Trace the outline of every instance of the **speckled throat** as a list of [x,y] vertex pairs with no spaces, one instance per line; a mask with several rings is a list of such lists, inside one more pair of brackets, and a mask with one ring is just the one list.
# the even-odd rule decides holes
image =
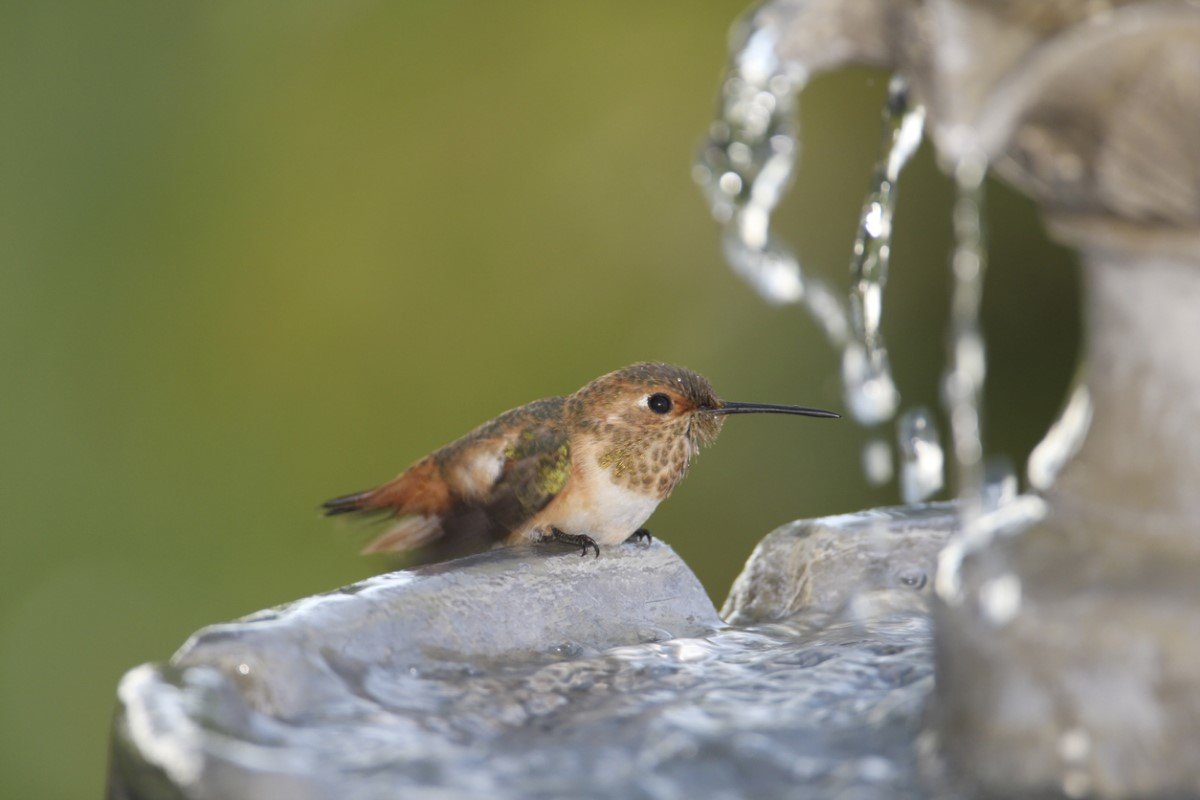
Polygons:
[[597,465],[610,474],[616,483],[638,492],[655,496],[660,500],[665,499],[686,474],[692,457],[699,450],[699,443],[693,437],[686,420],[681,420],[677,423],[650,430],[614,432],[615,436],[598,448]]

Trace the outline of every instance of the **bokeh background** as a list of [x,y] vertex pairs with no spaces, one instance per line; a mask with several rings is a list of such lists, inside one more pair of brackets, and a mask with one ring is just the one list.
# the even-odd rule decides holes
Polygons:
[[[674,360],[706,373],[727,398],[840,407],[836,357],[797,308],[768,308],[721,263],[716,230],[689,175],[691,159],[711,116],[729,28],[744,2],[487,3],[288,0],[284,2],[5,3],[0,9],[0,496],[4,525],[0,565],[0,797],[85,798],[102,793],[108,718],[118,677],[137,662],[166,659],[194,628],[356,580],[390,566],[355,555],[363,535],[320,518],[315,506],[328,496],[372,485],[496,413],[539,396],[569,392],[596,375],[640,359]],[[686,558],[719,603],[757,539],[783,521],[896,502],[895,487],[867,488],[858,466],[865,433],[853,424],[750,417],[734,421],[650,524]],[[1048,243],[1029,202],[994,184],[989,198],[992,245],[984,314],[992,367],[987,393],[989,447],[1021,464],[1059,406],[1074,363],[1077,333],[1076,279],[1069,254]],[[856,70],[817,80],[803,97],[804,162],[779,220],[811,269],[843,286],[859,208],[875,151],[886,75]],[[936,403],[948,295],[949,187],[926,147],[903,180],[884,324],[905,406]]]

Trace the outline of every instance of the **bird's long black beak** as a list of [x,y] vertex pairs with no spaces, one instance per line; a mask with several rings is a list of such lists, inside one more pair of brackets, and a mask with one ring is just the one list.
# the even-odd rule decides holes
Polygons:
[[709,413],[720,415],[759,413],[772,413],[798,415],[823,418],[840,418],[840,415],[834,412],[820,409],[788,405],[753,403],[729,402],[723,402],[719,407],[706,409]]

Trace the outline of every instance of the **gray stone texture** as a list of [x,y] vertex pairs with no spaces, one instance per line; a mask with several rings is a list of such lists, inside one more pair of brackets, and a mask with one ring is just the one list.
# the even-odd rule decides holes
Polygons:
[[849,607],[884,606],[923,608],[931,594],[937,555],[957,523],[952,503],[931,503],[904,508],[883,508],[840,516],[790,522],[767,535],[756,547],[722,608],[722,617],[734,625],[779,621],[802,611],[834,613]]
[[[722,623],[694,576],[666,544],[606,548],[599,559],[545,550],[501,550],[433,567],[397,572],[198,632],[167,665],[144,665],[129,672],[119,685],[109,796],[117,800],[240,798],[543,797],[687,798],[706,797],[921,798],[916,744],[922,710],[932,687],[931,625],[920,581],[905,583],[914,565],[929,567],[928,544],[952,524],[949,511],[925,508],[916,523],[900,511],[805,522],[814,543],[845,529],[845,545],[814,560],[812,602],[767,607],[750,579],[739,580],[747,620],[755,606],[771,624],[729,626]],[[888,550],[898,554],[899,571],[885,569]]]

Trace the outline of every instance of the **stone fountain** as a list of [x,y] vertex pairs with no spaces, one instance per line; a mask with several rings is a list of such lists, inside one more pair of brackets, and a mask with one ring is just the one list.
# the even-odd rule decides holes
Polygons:
[[936,505],[791,523],[766,537],[727,605],[724,623],[688,567],[663,542],[606,549],[599,559],[581,559],[574,551],[500,550],[417,570],[397,572],[197,632],[167,664],[135,667],[119,683],[108,790],[111,800],[294,798],[368,799],[397,797],[604,798],[775,797],[803,789],[812,797],[921,798],[914,739],[932,683],[931,623],[927,605],[935,559],[954,522],[949,507]]
[[[597,560],[522,550],[487,553],[448,564],[391,574],[198,632],[168,663],[131,669],[118,687],[109,798],[380,798],[409,793],[440,797],[757,797],[1190,796],[1200,793],[1200,613],[1200,84],[1200,5],[1193,3],[1023,0],[773,0],[746,15],[722,96],[722,114],[698,168],[735,267],[771,301],[804,303],[843,352],[849,405],[861,421],[879,423],[899,410],[878,326],[889,251],[892,189],[924,126],[958,184],[955,319],[946,390],[961,495],[957,504],[914,504],[786,525],[760,542],[719,616],[686,566],[663,544],[618,547]],[[1088,319],[1082,377],[1059,421],[1030,461],[1030,495],[987,484],[978,432],[982,342],[975,316],[985,260],[978,217],[983,176],[990,168],[1041,204],[1052,233],[1079,249],[1086,277]],[[886,118],[884,151],[855,250],[852,296],[847,308],[770,234],[770,217],[796,160],[795,98],[812,74],[854,63],[884,66],[897,74]],[[926,417],[909,412],[900,427],[911,448],[910,500],[936,489],[941,457]]]
[[[952,342],[945,391],[961,490],[963,531],[942,555],[938,579],[936,733],[952,774],[969,793],[1127,797],[1200,794],[1200,677],[1200,375],[1200,3],[1060,0],[775,0],[746,15],[723,94],[723,110],[699,167],[734,266],[771,299],[806,303],[853,364],[867,364],[874,384],[890,387],[885,350],[870,348],[870,308],[878,318],[880,284],[852,299],[851,314],[831,313],[828,293],[769,232],[769,217],[795,158],[797,138],[789,120],[796,93],[813,74],[854,63],[888,67],[922,109],[939,158],[959,184]],[[1003,505],[983,480],[978,398],[985,368],[976,316],[985,257],[979,226],[982,177],[989,168],[1036,200],[1053,235],[1079,251],[1085,278],[1087,319],[1081,378],[1061,418],[1030,460],[1031,494]],[[848,399],[867,396],[855,370],[845,370]],[[861,283],[872,275],[859,258],[852,275]],[[882,414],[856,414],[863,422],[878,422],[892,411]]]

